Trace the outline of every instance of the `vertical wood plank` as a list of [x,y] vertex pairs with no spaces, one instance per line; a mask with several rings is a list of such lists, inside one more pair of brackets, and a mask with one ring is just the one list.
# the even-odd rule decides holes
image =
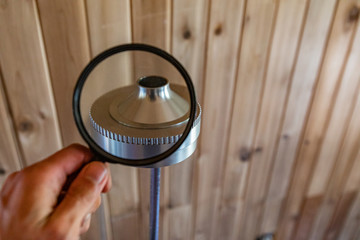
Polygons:
[[338,238],[332,238],[335,239],[346,239],[357,240],[359,239],[357,235],[359,234],[358,231],[360,223],[360,194],[358,193],[356,198],[350,209],[344,225],[340,234]]
[[0,35],[4,36],[0,42],[0,63],[2,67],[3,78],[17,133],[20,145],[26,164],[30,164],[40,160],[58,150],[61,146],[61,141],[52,91],[43,43],[42,34],[39,22],[36,3],[35,1],[18,2],[16,1],[8,1],[0,7]]
[[169,197],[168,204],[165,206],[167,211],[169,224],[168,225],[168,237],[163,239],[191,239],[192,228],[194,227],[192,221],[192,215],[193,191],[195,190],[193,185],[194,181],[194,173],[195,175],[194,167],[196,163],[196,157],[192,157],[181,163],[174,165],[169,168]]
[[[138,178],[139,184],[139,189],[140,211],[139,234],[141,240],[145,240],[148,238],[149,230],[149,205],[150,197],[149,199],[150,189],[150,170],[148,169],[139,169],[139,174]],[[160,223],[162,223],[163,215],[163,209],[161,205],[160,206]],[[163,191],[164,185],[162,180],[160,184],[161,184],[161,191]],[[162,179],[164,178],[163,170],[161,174]],[[160,198],[160,204],[163,204],[162,198]],[[161,225],[160,230],[165,226]]]
[[166,239],[191,239],[191,222],[189,218],[191,215],[191,205],[184,205],[171,209],[169,212],[169,233],[168,238],[163,238]]
[[358,64],[360,60],[360,28],[358,28],[357,35],[354,40],[350,54],[341,83],[328,128],[323,141],[314,174],[308,192],[308,196],[322,195],[326,195],[323,203],[315,219],[312,232],[309,239],[322,239],[329,221],[341,194],[344,182],[342,178],[347,178],[347,169],[348,162],[352,162],[354,158],[342,158],[340,154],[348,154],[341,151],[341,147],[347,142],[346,139],[350,134],[346,134],[354,109],[360,89],[360,74],[358,70]]
[[90,59],[86,19],[84,2],[81,0],[58,0],[54,1],[38,0],[38,4],[41,23],[43,31],[50,72],[55,99],[62,135],[64,145],[68,145],[74,142],[83,142],[79,134],[72,116],[72,96],[74,87],[78,77],[83,69]]
[[355,159],[353,163],[350,166],[349,172],[344,190],[346,192],[350,192],[359,190],[360,180],[360,151],[359,147],[360,139],[360,127],[358,123],[360,118],[360,93],[359,93],[356,105],[350,125],[348,131],[348,135],[345,140],[343,150],[340,154],[341,157],[346,158]]
[[0,71],[0,129],[2,129],[2,133],[0,136],[0,181],[0,189],[8,176],[8,175],[15,171],[20,170],[22,163],[22,158],[15,135],[15,132],[11,117],[11,115],[9,111],[5,93],[3,86],[3,82]]
[[195,234],[194,239],[198,240],[203,239],[216,239],[215,235],[218,211],[218,206],[220,199],[221,178],[226,149],[226,140],[228,136],[229,127],[228,123],[230,119],[231,109],[238,57],[237,55],[239,47],[244,6],[244,1],[229,1],[225,4],[219,0],[215,0],[211,2],[206,65],[205,84],[203,95],[203,109],[202,136],[200,144],[200,157],[198,161],[198,174],[195,221]]
[[[340,232],[339,236],[333,233],[329,232],[326,234],[327,239],[353,239],[357,240],[358,239],[356,235],[357,234],[359,234],[358,231],[360,223],[360,193],[358,187],[360,185],[360,181],[356,181],[357,186],[356,188],[357,194],[356,198],[354,201],[349,211],[343,226]],[[354,168],[352,169],[352,173],[356,170],[356,175],[359,175],[360,163],[360,151],[359,151],[355,162],[358,168]],[[346,184],[345,190],[351,190],[354,185],[353,179],[349,178]]]
[[323,196],[318,196],[314,197],[310,197],[304,200],[304,204],[302,212],[302,217],[300,218],[298,226],[294,235],[291,239],[298,240],[304,240],[308,239],[309,235],[309,232],[311,232],[315,217],[318,209],[322,202],[324,198]]
[[349,162],[350,163],[346,172],[344,175],[343,181],[347,180],[344,188],[344,192],[350,192],[357,191],[360,183],[360,157],[359,159],[360,150],[359,146],[360,142],[360,127],[358,123],[360,118],[360,92],[358,92],[358,96],[356,105],[353,111],[352,121],[350,122],[346,137],[340,153],[339,155],[339,159],[350,159]]
[[[115,0],[107,1],[87,0],[86,5],[89,30],[89,35],[92,57],[109,48],[119,44],[130,43],[132,39],[131,30],[131,14],[130,1],[121,1]],[[137,169],[130,167],[112,164],[110,166],[112,176],[113,186],[111,191],[107,194],[109,207],[109,214],[111,219],[113,239],[139,239],[139,216],[138,212],[139,208]],[[95,77],[105,81],[98,81],[96,89],[107,88],[112,88],[128,84],[135,81],[132,77],[132,71],[131,67],[132,60],[130,57],[119,54],[105,63]],[[112,86],[100,86],[108,84]]]
[[[343,211],[347,210],[345,204],[349,208],[353,208],[350,200],[356,197],[356,193],[359,189],[360,181],[360,152],[359,148],[360,136],[360,127],[358,123],[360,118],[360,94],[358,93],[357,101],[349,127],[337,161],[338,162],[332,175],[333,181],[330,182],[329,188],[327,193],[329,199],[319,215],[321,217],[320,220],[327,217],[327,214],[333,214],[332,220],[327,226],[324,239],[328,240],[341,239],[351,239],[349,234],[353,231],[351,225],[353,224],[348,221],[354,222],[354,216],[356,216],[356,211],[360,212],[354,205],[355,209],[347,212],[347,216]],[[352,204],[357,204],[358,199]],[[348,64],[350,69],[352,64]],[[336,202],[339,197],[341,199]],[[355,70],[354,75],[357,74]],[[336,205],[334,208],[334,201]]]
[[265,83],[259,116],[253,148],[257,149],[251,158],[249,175],[247,180],[247,184],[244,209],[238,234],[238,238],[249,239],[254,239],[261,234],[258,223],[261,219],[268,184],[267,183],[272,165],[272,159],[277,142],[278,132],[281,126],[283,111],[287,98],[287,94],[291,81],[291,77],[293,70],[296,57],[298,44],[302,31],[302,23],[307,10],[307,1],[280,1],[276,21],[267,71],[265,78]]
[[[347,217],[350,213],[351,207],[353,206],[357,193],[355,192],[348,192],[343,194],[337,204],[335,211],[333,213],[330,209],[330,211],[328,211],[334,215],[329,225],[325,235],[323,238],[324,239],[328,240],[333,239],[337,239],[338,235],[344,224]],[[351,238],[344,238],[346,239],[350,239]]]
[[263,84],[263,81],[267,66],[268,50],[271,39],[271,35],[274,23],[277,5],[274,1],[267,1],[259,0],[257,1],[248,1],[246,6],[240,53],[233,108],[230,133],[224,177],[224,181],[222,187],[222,198],[220,214],[217,220],[218,224],[217,239],[236,239],[235,229],[238,228],[244,196],[248,166],[252,154],[256,154],[252,146],[252,142],[254,138],[256,123]]
[[[357,191],[360,183],[360,175],[358,174],[360,170],[360,161],[359,156],[358,156],[351,167],[351,171],[348,177],[346,186],[345,187],[345,191]],[[358,149],[359,151],[357,144],[355,144],[355,149],[352,150],[351,154],[357,153],[356,152]],[[360,134],[358,134],[360,132],[355,132],[359,135],[357,135],[357,143],[360,141]]]
[[[123,1],[115,0],[106,1],[86,0],[86,7],[88,23],[91,57],[93,58],[101,52],[111,47],[122,44],[129,43],[132,41],[131,25],[131,15],[130,0]],[[106,80],[102,81],[96,81],[97,87],[106,92],[117,87],[129,84],[133,84],[136,80],[133,79],[132,60],[130,53],[121,53],[116,55],[115,55],[103,62],[92,74],[97,74],[91,77]]]
[[272,170],[268,192],[266,198],[264,213],[261,228],[261,232],[275,232],[280,212],[286,196],[288,186],[292,177],[291,172],[295,159],[297,146],[305,123],[307,110],[309,107],[310,102],[324,50],[333,15],[334,10],[336,6],[336,0],[329,1],[327,0],[311,0],[309,4],[309,8],[307,16],[305,20],[304,32],[302,36],[295,68],[292,78],[292,83],[286,105],[284,116],[284,121],[279,135],[278,146],[275,150],[274,165]]
[[[120,215],[112,216],[112,218],[113,238],[114,240],[121,239],[125,240],[132,239],[140,239],[139,237],[139,233],[134,233],[134,230],[138,231],[140,230],[139,219],[139,213],[135,211],[132,212],[128,211],[129,212]],[[122,205],[122,202],[117,202],[118,205]]]
[[171,26],[170,11],[170,1],[168,0],[148,1],[132,0],[132,9],[133,31],[133,42],[139,42],[149,44],[163,49],[170,50],[170,44],[171,38],[170,32]]
[[[198,101],[201,101],[205,60],[206,34],[209,6],[209,2],[204,0],[197,1],[185,0],[183,1],[173,1],[172,26],[172,53],[184,66],[192,78],[196,91]],[[196,192],[195,184],[196,176],[195,165],[197,161],[197,152],[191,158],[179,164],[174,165],[169,168],[169,188],[168,216],[169,220],[168,231],[168,239],[182,239],[186,240],[190,239],[194,228],[193,217],[195,210],[194,204],[195,198],[193,193]]]
[[[139,209],[138,181],[137,174],[137,169],[131,167],[127,167],[118,165],[112,165],[111,168],[113,183],[112,191],[107,194],[108,195],[110,214],[112,225],[112,233],[115,239],[134,239],[134,240],[139,238],[139,225],[140,217],[138,213]],[[127,224],[129,220],[133,224]],[[126,232],[126,235],[123,235],[123,232]]]
[[313,195],[320,194],[325,187],[329,179],[329,174],[334,161],[335,161],[337,153],[341,144],[342,136],[344,131],[348,125],[348,120],[353,111],[354,103],[356,103],[356,98],[359,91],[358,87],[360,83],[360,75],[358,71],[358,63],[360,59],[360,28],[359,26],[357,36],[354,42],[350,44],[355,47],[351,50],[350,55],[345,63],[345,72],[340,82],[332,113],[328,128],[323,140],[316,166],[315,172],[319,172],[322,171],[322,174],[314,174],[309,190],[308,195]]
[[186,0],[181,1],[173,1],[172,45],[172,53],[184,66],[192,78],[196,91],[198,101],[201,101],[202,97],[205,58],[206,36],[209,6],[209,1],[203,0],[196,1]]
[[294,217],[299,215],[302,201],[304,195],[312,172],[313,167],[319,152],[320,146],[324,132],[328,123],[328,114],[332,107],[334,94],[336,94],[339,81],[347,56],[352,39],[354,35],[355,21],[350,21],[349,12],[358,1],[348,1],[340,1],[335,15],[334,22],[327,47],[325,56],[319,78],[318,83],[305,130],[304,136],[300,143],[296,166],[282,218],[279,229],[279,237],[282,239],[290,239],[296,221]]
[[86,0],[86,7],[88,23],[89,33],[89,37],[91,49],[92,57],[94,57],[101,52],[109,48],[117,45],[131,42],[132,38],[131,27],[131,9],[129,0],[112,0],[106,1]]

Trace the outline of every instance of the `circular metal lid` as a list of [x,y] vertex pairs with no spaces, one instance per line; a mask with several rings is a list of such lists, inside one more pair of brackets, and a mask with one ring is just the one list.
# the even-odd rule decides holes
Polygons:
[[[134,159],[142,158],[156,155],[166,150],[178,141],[184,130],[189,117],[189,99],[186,87],[175,84],[170,85],[166,79],[158,76],[141,77],[135,85],[119,88],[109,92],[98,98],[92,105],[89,117],[92,128],[91,136],[102,148],[112,155],[123,158]],[[182,161],[188,158],[195,150],[200,129],[201,110],[199,104],[192,129],[188,137],[175,154],[156,164],[150,165],[144,167],[159,167],[171,165]]]
[[129,127],[149,129],[167,128],[184,123],[188,120],[189,112],[189,105],[188,101],[178,94],[171,90],[168,80],[159,76],[148,76],[140,78],[137,82],[137,89],[129,89],[129,92],[123,92],[122,95],[115,96],[109,107],[109,111],[112,118],[118,122]]

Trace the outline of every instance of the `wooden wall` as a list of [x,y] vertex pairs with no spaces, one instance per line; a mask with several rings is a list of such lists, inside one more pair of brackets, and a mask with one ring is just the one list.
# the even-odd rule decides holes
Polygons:
[[[277,239],[317,240],[324,239],[359,240],[360,234],[360,0],[103,0],[0,0],[0,129],[0,182],[4,180],[9,173],[39,160],[73,142],[83,143],[74,124],[71,106],[73,88],[80,72],[90,59],[107,48],[121,43],[138,42],[151,44],[169,51],[182,62],[192,76],[203,111],[201,138],[197,153],[192,159],[163,170],[160,239],[208,240],[239,239],[250,240],[267,233],[274,233]],[[103,205],[93,218],[91,230],[82,239],[147,239],[148,228],[149,182],[149,170],[112,165],[113,189],[103,199]]]

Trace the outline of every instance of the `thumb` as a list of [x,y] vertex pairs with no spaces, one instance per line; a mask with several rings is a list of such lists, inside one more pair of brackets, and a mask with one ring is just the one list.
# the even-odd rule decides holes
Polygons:
[[83,219],[92,209],[106,183],[109,176],[107,168],[104,163],[95,161],[86,165],[72,183],[69,188],[63,200],[55,210],[48,221],[49,225],[56,226],[58,232],[65,231],[64,234],[71,232],[76,235],[80,229]]

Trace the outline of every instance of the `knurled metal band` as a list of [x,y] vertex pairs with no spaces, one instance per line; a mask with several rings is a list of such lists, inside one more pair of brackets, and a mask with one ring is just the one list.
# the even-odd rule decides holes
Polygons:
[[[115,133],[106,129],[102,127],[94,120],[90,111],[89,115],[90,119],[90,123],[94,130],[103,136],[110,139],[120,142],[128,144],[145,145],[156,145],[169,144],[176,143],[182,135],[183,134],[179,134],[174,136],[170,136],[154,138],[145,138],[128,136]],[[199,104],[198,105],[199,109],[199,113],[193,124],[192,128],[196,127],[199,123],[201,119],[201,108]]]

